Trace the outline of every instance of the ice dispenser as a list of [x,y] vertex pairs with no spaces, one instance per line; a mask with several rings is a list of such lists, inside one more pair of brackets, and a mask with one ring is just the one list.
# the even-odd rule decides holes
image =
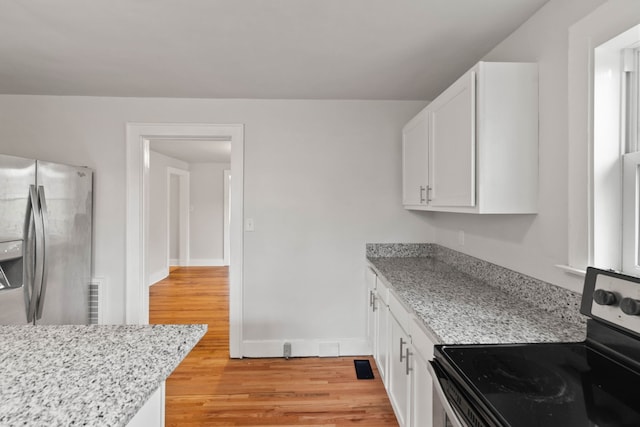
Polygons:
[[22,240],[14,240],[12,241],[0,241],[0,291],[22,287],[23,283],[23,259]]

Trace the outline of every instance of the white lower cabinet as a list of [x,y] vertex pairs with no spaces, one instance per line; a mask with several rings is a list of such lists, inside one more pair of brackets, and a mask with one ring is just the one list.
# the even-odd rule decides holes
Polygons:
[[389,365],[389,374],[387,391],[399,424],[402,427],[410,425],[409,421],[410,417],[410,404],[411,382],[410,359],[413,355],[410,338],[392,312],[390,318],[390,345],[391,347]]
[[375,343],[373,350],[374,358],[400,427],[432,427],[433,401],[432,379],[427,369],[428,363],[433,357],[433,348],[436,341],[417,318],[409,312],[381,280],[377,277],[375,297],[367,296],[367,305],[372,301],[371,313],[374,321]]
[[411,363],[412,369],[411,401],[410,406],[410,425],[413,427],[428,427],[432,426],[433,418],[433,385],[432,378],[427,368],[429,361],[433,359],[434,341],[422,327],[417,319],[413,318],[410,327],[410,331],[414,353]]
[[377,275],[370,267],[366,267],[365,276],[368,306],[367,307],[367,340],[371,350],[371,354],[375,356],[378,344],[377,339],[378,334],[376,328],[376,302],[377,280]]
[[379,374],[386,388],[388,383],[388,370],[390,354],[389,342],[390,312],[388,304],[388,289],[382,281],[378,281],[375,302],[375,310],[376,346],[374,356]]
[[127,427],[160,427],[165,425],[165,382],[163,381],[156,391],[151,395],[147,401],[139,410],[135,416],[131,419],[127,425]]

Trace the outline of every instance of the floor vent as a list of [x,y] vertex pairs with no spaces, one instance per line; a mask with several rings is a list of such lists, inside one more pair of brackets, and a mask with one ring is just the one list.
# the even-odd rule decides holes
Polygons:
[[103,303],[104,299],[103,295],[104,289],[104,279],[100,278],[93,278],[89,285],[89,324],[103,324],[103,308],[104,304]]

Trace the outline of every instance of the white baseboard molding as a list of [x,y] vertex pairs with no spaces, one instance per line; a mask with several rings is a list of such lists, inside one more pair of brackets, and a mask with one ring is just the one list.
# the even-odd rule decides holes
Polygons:
[[222,259],[190,259],[189,264],[189,266],[224,266],[224,260]]
[[163,269],[150,274],[149,277],[149,281],[148,286],[151,286],[169,276],[169,269],[167,268],[168,269]]
[[329,339],[315,340],[247,340],[243,341],[242,348],[243,357],[258,358],[283,357],[283,353],[284,343],[291,343],[291,357],[327,357],[350,356],[367,356],[371,355],[371,350],[366,339],[357,339],[337,339],[333,340]]

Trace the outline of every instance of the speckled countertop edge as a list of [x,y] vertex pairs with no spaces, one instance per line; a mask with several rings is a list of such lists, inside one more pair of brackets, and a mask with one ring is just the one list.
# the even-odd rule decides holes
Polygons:
[[0,326],[0,340],[2,347],[0,354],[0,394],[2,401],[0,408],[0,426],[31,425],[64,426],[75,425],[98,426],[125,426],[204,335],[207,325],[146,325],[36,326]]
[[585,319],[579,312],[580,295],[572,292],[504,268],[434,244],[386,244],[382,245],[367,245],[367,259],[379,276],[409,310],[413,312],[440,343],[455,344],[541,342],[576,342],[584,340],[586,334]]

